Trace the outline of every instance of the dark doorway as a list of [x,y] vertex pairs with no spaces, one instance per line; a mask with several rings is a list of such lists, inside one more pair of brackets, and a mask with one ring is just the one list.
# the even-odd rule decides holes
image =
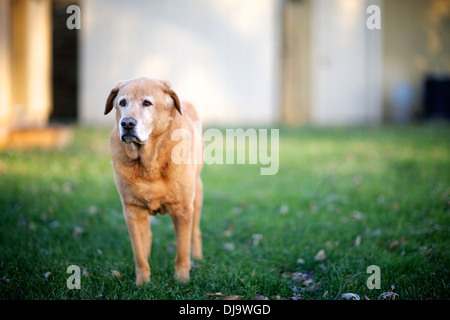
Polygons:
[[53,98],[53,110],[50,116],[50,122],[67,123],[73,123],[77,121],[78,111],[77,113],[78,99],[78,42],[79,30],[75,29],[69,29],[66,24],[67,20],[71,14],[66,12],[69,5],[78,5],[78,1],[72,0],[54,0],[52,8],[53,27],[52,25],[53,38],[52,42],[53,48],[53,68],[52,72]]

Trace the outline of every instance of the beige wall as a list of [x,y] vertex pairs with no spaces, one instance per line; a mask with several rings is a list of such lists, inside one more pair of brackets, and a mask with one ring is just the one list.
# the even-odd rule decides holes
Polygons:
[[381,1],[371,0],[313,0],[311,4],[311,87],[310,122],[317,124],[344,124],[380,123],[382,116],[381,85],[382,62],[382,30],[369,30],[365,24],[369,15],[365,12],[370,4],[382,5]]
[[279,52],[280,30],[279,0],[224,0],[204,1],[200,0],[142,1],[108,0],[87,1],[80,2],[82,21],[80,42],[81,50],[80,111],[82,123],[96,124],[112,122],[113,116],[103,116],[105,100],[110,90],[119,80],[142,76],[170,80],[181,98],[192,101],[197,107],[203,120],[212,124],[268,123],[278,120],[279,96]]

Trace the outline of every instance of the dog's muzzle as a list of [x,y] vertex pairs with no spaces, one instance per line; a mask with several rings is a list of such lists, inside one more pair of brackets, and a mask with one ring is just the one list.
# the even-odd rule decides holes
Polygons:
[[135,118],[130,117],[126,117],[126,118],[121,119],[120,124],[122,128],[121,140],[128,144],[134,142],[140,144],[144,143],[135,135],[135,131],[134,129],[137,124],[137,122]]
[[133,142],[139,144],[143,144],[143,142],[138,138],[134,135],[130,133],[126,132],[121,136],[121,140],[126,143],[129,144]]

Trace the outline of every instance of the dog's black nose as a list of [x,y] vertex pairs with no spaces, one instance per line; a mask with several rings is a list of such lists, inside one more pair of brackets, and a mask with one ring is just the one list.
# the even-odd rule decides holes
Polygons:
[[131,117],[125,117],[127,118],[123,118],[121,122],[121,125],[124,129],[129,130],[133,129],[136,125],[137,123],[135,119]]

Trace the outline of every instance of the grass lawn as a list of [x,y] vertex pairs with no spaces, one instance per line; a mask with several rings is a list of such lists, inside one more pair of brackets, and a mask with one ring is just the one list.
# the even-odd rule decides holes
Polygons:
[[[120,200],[115,188],[109,152],[108,130],[76,129],[73,144],[62,150],[0,150],[0,299],[216,299],[236,295],[243,299],[336,299],[343,293],[354,293],[373,300],[393,288],[399,299],[450,299],[450,127],[445,125],[428,125],[318,129],[280,129],[279,172],[272,176],[260,176],[260,165],[205,165],[202,175],[205,193],[201,226],[203,232],[204,260],[194,262],[190,282],[184,285],[174,281],[175,240],[171,217],[158,215],[152,222],[153,240],[151,261],[152,283],[136,289],[132,250],[122,213]],[[68,289],[66,282],[70,274],[66,272],[69,265],[79,266],[82,272],[80,289]],[[366,284],[371,273],[365,272],[371,264],[380,267],[380,289],[369,289]]]

